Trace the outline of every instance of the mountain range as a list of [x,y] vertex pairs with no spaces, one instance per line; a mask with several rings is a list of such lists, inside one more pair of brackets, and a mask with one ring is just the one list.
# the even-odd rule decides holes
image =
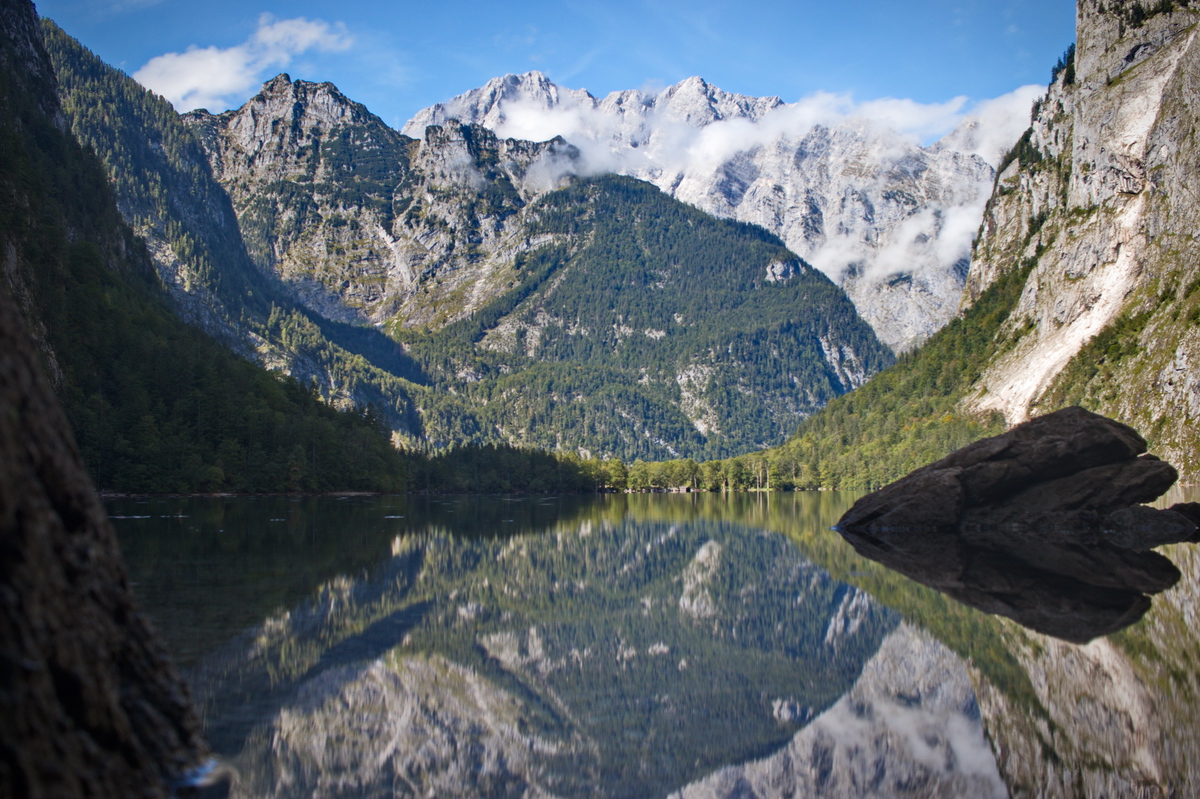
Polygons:
[[[418,112],[401,130],[412,137],[424,137],[426,128],[453,119],[486,127],[500,135],[526,139],[564,138],[581,150],[574,168],[586,173],[609,171],[644,179],[672,196],[715,215],[756,224],[778,235],[792,251],[811,262],[842,286],[880,338],[897,352],[912,348],[950,320],[958,310],[974,235],[994,179],[994,166],[1020,133],[1025,120],[996,116],[971,117],[930,147],[865,115],[834,111],[835,98],[788,104],[775,97],[753,97],[726,92],[695,76],[656,93],[623,90],[599,99],[584,90],[563,89],[537,71],[493,79],[484,86]],[[1029,87],[1016,94],[1015,106],[1034,100]]]
[[[1188,201],[1190,9],[1173,6],[1139,14],[1083,4],[1079,48],[1056,66],[1049,94],[1034,104],[1032,127],[991,168],[986,150],[997,136],[976,120],[929,147],[857,120],[801,125],[803,106],[730,94],[694,78],[658,93],[621,92],[602,99],[556,86],[535,73],[507,77],[421,113],[399,133],[332,86],[277,76],[239,110],[181,115],[47,23],[44,29],[66,122],[105,163],[120,212],[141,238],[176,311],[252,362],[291,375],[335,407],[371,409],[403,447],[426,450],[492,442],[621,459],[723,458],[789,441],[766,457],[800,487],[877,485],[956,446],[1037,412],[1074,401],[1131,420],[1188,473],[1196,450],[1186,422],[1199,406],[1190,370],[1197,284],[1188,267],[1193,208]],[[921,328],[885,325],[859,290],[869,284],[894,315],[910,314],[935,275],[949,287],[939,320]],[[510,132],[574,116],[573,138],[508,139]],[[770,230],[733,218],[760,213],[769,183],[787,197]],[[812,262],[852,242],[856,260],[832,268],[858,307]],[[934,260],[893,261],[889,238],[919,230],[915,239]],[[982,218],[967,270],[953,231],[973,226]],[[71,353],[49,347],[51,368]],[[981,185],[995,186],[983,207]]]
[[720,457],[780,443],[799,420],[888,364],[892,357],[836,286],[767,232],[752,226],[713,218],[631,178],[578,176],[579,150],[559,139],[541,143],[501,139],[480,126],[452,124],[430,128],[422,141],[399,134],[332,86],[276,77],[242,108],[216,115],[200,111],[181,116],[47,22],[45,33],[71,130],[105,160],[123,214],[148,242],[162,281],[186,316],[262,365],[291,374],[339,407],[372,407],[407,447],[422,449],[495,442],[622,458]]

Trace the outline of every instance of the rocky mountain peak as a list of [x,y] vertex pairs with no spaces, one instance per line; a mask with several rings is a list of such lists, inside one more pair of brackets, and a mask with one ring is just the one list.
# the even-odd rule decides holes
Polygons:
[[382,152],[402,150],[402,138],[362,105],[349,99],[330,82],[317,83],[292,79],[284,73],[264,83],[260,91],[240,108],[214,115],[202,110],[183,115],[184,122],[196,128],[210,153],[221,151],[222,156],[212,161],[217,178],[225,179],[227,169],[236,174],[254,173],[257,179],[311,179],[320,169],[323,159],[318,145],[335,131],[343,131],[359,144]]
[[596,99],[585,90],[573,90],[559,87],[538,70],[520,74],[508,74],[490,80],[483,86],[418,112],[402,129],[403,134],[422,139],[428,126],[443,124],[453,119],[470,124],[479,124],[494,130],[501,130],[510,121],[504,107],[512,105],[551,109],[566,105],[596,106]]
[[282,73],[264,84],[258,94],[236,112],[237,117],[259,127],[262,119],[277,129],[284,120],[305,135],[312,135],[313,131],[348,124],[372,124],[386,127],[382,121],[363,106],[346,97],[330,82],[317,83],[300,80],[293,81],[286,73]]
[[729,119],[745,119],[756,122],[760,120],[768,113],[783,105],[782,99],[773,96],[758,98],[726,92],[708,83],[701,77],[693,76],[667,88],[656,97],[654,105],[664,117],[698,127]]

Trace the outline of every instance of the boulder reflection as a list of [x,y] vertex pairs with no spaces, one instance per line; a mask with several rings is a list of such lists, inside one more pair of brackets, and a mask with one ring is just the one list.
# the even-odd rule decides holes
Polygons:
[[1173,586],[1181,575],[1169,558],[1155,552],[1124,549],[1099,541],[1085,531],[980,526],[966,529],[926,528],[895,529],[873,534],[860,530],[838,529],[857,552],[976,609],[1009,618],[1031,629],[1075,643],[1083,643],[1134,624],[1151,608],[1150,596]]

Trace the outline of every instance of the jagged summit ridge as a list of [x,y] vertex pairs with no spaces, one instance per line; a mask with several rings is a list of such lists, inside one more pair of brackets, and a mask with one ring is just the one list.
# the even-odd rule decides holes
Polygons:
[[724,91],[695,76],[653,94],[638,90],[614,92],[599,100],[587,91],[560,88],[539,71],[493,79],[484,86],[419,112],[402,130],[419,138],[427,126],[455,119],[488,127],[502,136],[539,140],[558,134],[582,150],[584,167],[593,172],[612,171],[646,180],[675,197],[714,214],[759,225],[779,235],[791,249],[817,266],[847,290],[860,312],[886,343],[898,350],[908,349],[953,317],[958,308],[972,240],[995,174],[981,152],[989,141],[978,120],[969,120],[940,142],[925,148],[909,137],[863,119],[845,118],[776,97],[753,97]]
[[[422,137],[427,126],[443,124],[452,118],[495,129],[509,122],[505,107],[580,108],[596,110],[611,116],[642,115],[655,110],[669,119],[700,127],[725,119],[747,119],[758,122],[766,113],[783,105],[779,97],[759,98],[726,92],[708,83],[699,76],[690,77],[656,94],[635,90],[614,91],[601,100],[586,90],[560,87],[538,70],[520,74],[509,74],[489,80],[484,86],[466,92],[444,103],[436,104],[420,111],[401,128],[404,134],[417,138]],[[630,142],[640,145],[647,142],[650,130],[646,130],[644,137],[631,137]]]
[[[292,80],[288,74],[282,73],[264,84],[259,92],[240,108],[214,115],[202,109],[182,114],[183,121],[198,130],[207,148],[236,149],[248,164],[252,164],[257,177],[281,180],[303,178],[309,167],[287,156],[294,150],[310,146],[333,128],[354,126],[376,140],[374,147],[402,144],[402,139],[366,107],[347,98],[332,83]],[[212,161],[217,179],[223,179],[226,165],[221,158]],[[219,130],[227,142],[219,146],[214,138]]]

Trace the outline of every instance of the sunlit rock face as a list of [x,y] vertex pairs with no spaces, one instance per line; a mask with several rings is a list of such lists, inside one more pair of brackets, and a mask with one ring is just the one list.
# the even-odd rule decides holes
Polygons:
[[353,322],[382,322],[396,318],[406,326],[441,325],[467,315],[502,292],[513,276],[512,259],[531,243],[517,238],[521,211],[530,199],[559,186],[576,153],[561,141],[538,144],[498,139],[487,130],[450,124],[434,129],[421,142],[396,133],[360,104],[345,97],[332,84],[295,81],[282,74],[263,85],[261,92],[240,108],[217,115],[198,110],[183,116],[203,140],[215,176],[230,195],[248,249],[261,267],[279,275],[307,305],[329,318]]
[[1200,363],[1200,338],[1195,335],[1198,248],[1194,236],[1200,217],[1194,191],[1196,144],[1192,134],[1200,114],[1200,49],[1196,25],[1200,12],[1177,5],[1135,23],[1130,4],[1079,2],[1074,82],[1064,70],[1037,111],[1023,154],[1003,170],[987,210],[968,278],[967,302],[971,302],[1002,273],[1022,267],[1030,270],[1021,298],[1001,334],[1010,342],[984,370],[969,404],[975,409],[1002,412],[1012,424],[1067,401],[1078,402],[1137,426],[1152,441],[1155,451],[1191,476],[1197,467],[1195,422],[1200,416],[1196,363]]
[[972,239],[992,184],[993,170],[978,120],[972,120],[942,142],[927,147],[877,124],[861,120],[824,122],[821,114],[775,97],[760,98],[728,93],[694,76],[655,95],[637,91],[616,92],[600,100],[583,91],[559,88],[539,72],[495,78],[485,86],[419,112],[403,129],[409,136],[422,137],[427,126],[454,119],[481,124],[505,136],[541,140],[558,134],[582,149],[580,168],[592,171],[614,171],[647,180],[673,196],[716,215],[757,224],[779,235],[792,251],[812,262],[842,286],[879,337],[896,350],[908,349],[952,318],[959,305]]

